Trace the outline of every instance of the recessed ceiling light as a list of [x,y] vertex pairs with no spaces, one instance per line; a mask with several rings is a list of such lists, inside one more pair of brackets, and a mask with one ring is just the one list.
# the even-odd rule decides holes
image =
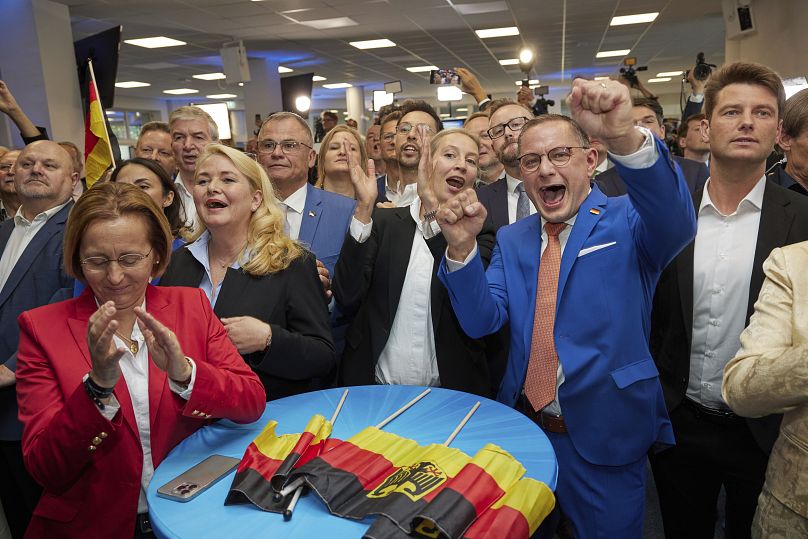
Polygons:
[[450,114],[446,113],[441,113],[439,116],[442,118],[449,118],[450,116]]
[[219,94],[207,95],[206,97],[210,99],[228,99],[235,98],[238,96],[235,94],[230,94],[224,93],[226,94]]
[[178,95],[191,94],[198,93],[199,91],[195,89],[181,88],[177,89],[172,89],[163,91],[163,93],[167,94]]
[[458,101],[462,99],[462,92],[460,88],[456,86],[438,86],[437,91],[437,99],[440,101]]
[[475,31],[478,37],[482,39],[498,37],[502,37],[519,35],[519,31],[517,27],[512,27],[494,28],[477,30]]
[[489,2],[471,3],[459,4],[455,3],[452,7],[459,13],[463,15],[473,15],[497,12],[502,11],[506,11],[510,8],[507,3],[503,1],[496,1],[494,2]]
[[134,81],[124,81],[122,82],[115,82],[115,86],[119,88],[130,88],[147,87],[152,85],[149,83]]
[[159,48],[186,45],[186,42],[177,40],[163,36],[158,36],[154,37],[124,40],[125,43],[146,48]]
[[652,13],[647,13],[623,16],[617,16],[613,17],[610,23],[610,26],[628,25],[633,24],[653,22],[659,14],[657,11]]
[[596,81],[608,80],[611,78],[607,76],[597,76],[593,78]]
[[407,71],[415,73],[432,71],[433,70],[437,70],[438,68],[437,66],[429,65],[428,66],[424,66],[406,67]]
[[648,79],[649,84],[650,83],[667,82],[673,79],[670,78],[672,77],[664,77],[660,78],[654,78]]
[[193,78],[204,80],[221,80],[226,78],[226,74],[219,72],[214,73],[208,73],[202,74],[192,75]]
[[243,87],[244,85],[244,83],[243,82],[239,82],[238,85],[238,86]]
[[328,80],[326,79],[328,78],[316,75],[315,75],[312,77],[312,81],[314,82],[318,82]]
[[[528,81],[529,83],[529,85],[539,85],[540,83],[540,81],[536,79],[532,79]],[[517,86],[521,86],[523,82],[522,80],[517,80],[519,81],[515,81],[515,83]]]
[[[313,8],[301,8],[299,9],[294,9],[282,11],[279,13],[284,14],[291,14],[309,11],[313,10]],[[255,1],[260,1],[258,0],[252,0]]]
[[656,76],[659,77],[668,77],[679,76],[683,74],[683,70],[678,70],[680,71],[662,72],[657,74]]
[[335,83],[331,84],[324,84],[323,87],[327,89],[335,89],[348,88],[353,86],[349,83]]
[[355,41],[349,42],[349,44],[359,49],[371,49],[376,48],[393,47],[397,45],[389,39],[377,39],[375,40]]
[[294,70],[284,66],[278,66],[278,73],[290,73],[294,71]]
[[338,17],[340,18],[316,19],[318,20],[299,21],[299,24],[315,29],[321,30],[345,27],[358,25],[358,22],[348,17]]
[[517,58],[510,58],[512,59],[507,59],[499,60],[500,65],[506,66],[511,65],[518,65],[519,63],[519,59]]
[[466,107],[462,107],[460,108],[456,108],[455,111],[458,112],[467,112],[468,110],[468,108]]
[[595,58],[602,58],[615,57],[624,56],[628,55],[631,51],[630,49],[623,49],[619,50],[603,51],[597,53]]

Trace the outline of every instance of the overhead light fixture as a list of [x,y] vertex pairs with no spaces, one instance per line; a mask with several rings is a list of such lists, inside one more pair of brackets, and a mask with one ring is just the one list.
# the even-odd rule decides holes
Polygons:
[[210,99],[230,99],[238,97],[236,94],[230,94],[226,93],[224,94],[217,94],[207,95],[206,97]]
[[596,81],[608,80],[611,78],[607,76],[597,76],[593,78]]
[[620,49],[622,50],[601,51],[596,54],[596,58],[604,58],[625,56],[629,54],[631,50],[629,49]]
[[346,27],[358,25],[358,22],[348,17],[340,17],[336,18],[320,19],[315,20],[301,21],[297,21],[302,25],[319,30],[323,30]]
[[513,58],[511,59],[507,59],[499,60],[499,64],[503,66],[514,65],[518,65],[519,63],[519,59],[517,58]]
[[406,67],[407,71],[414,73],[424,72],[428,72],[433,70],[437,70],[440,69],[436,66],[430,65],[426,66],[424,66]]
[[373,110],[378,111],[384,106],[392,104],[394,101],[395,95],[387,92],[383,90],[374,90],[373,93]]
[[437,89],[437,97],[439,101],[458,101],[462,99],[462,92],[459,87],[455,86],[439,86]]
[[[539,85],[540,81],[537,79],[529,79],[528,84],[532,86],[535,85]],[[523,82],[522,80],[515,81],[516,86],[522,86]]]
[[134,81],[124,81],[122,82],[116,82],[114,87],[123,88],[130,88],[147,87],[152,85],[149,83]]
[[332,84],[325,84],[324,83],[323,88],[330,89],[334,89],[349,88],[353,86],[349,83],[334,83]]
[[440,118],[449,118],[451,115],[447,113],[442,113],[438,116],[440,116]]
[[186,42],[177,40],[163,36],[155,36],[157,37],[140,38],[136,39],[124,40],[124,42],[128,44],[146,48],[157,48],[177,46],[186,45]]
[[295,107],[297,111],[302,112],[308,112],[311,105],[311,98],[305,95],[302,95],[295,98]]
[[682,69],[678,71],[665,72],[657,73],[656,77],[666,77],[681,76],[683,73]]
[[514,36],[519,35],[519,31],[517,27],[514,26],[512,27],[492,28],[488,29],[475,30],[476,35],[480,38],[483,39],[499,37]]
[[456,108],[455,111],[458,112],[467,112],[468,110],[468,108],[466,107],[462,107],[460,108]]
[[199,92],[198,90],[194,89],[182,88],[177,89],[173,89],[162,91],[166,94],[177,95],[194,94]]
[[653,83],[667,82],[673,79],[670,77],[662,77],[660,78],[651,78],[646,82]]
[[653,22],[659,14],[658,12],[653,12],[651,13],[647,13],[623,16],[617,16],[613,17],[610,23],[610,26],[615,26],[636,24]]
[[278,69],[277,69],[279,74],[288,73],[290,73],[294,71],[293,69],[283,66],[280,66],[279,64]]
[[243,82],[239,82],[238,85],[238,86],[243,87],[244,85],[244,83]]
[[314,82],[318,82],[328,80],[326,79],[328,78],[316,75],[315,75],[312,77],[312,81]]
[[382,48],[389,47],[393,47],[397,45],[394,42],[388,39],[378,39],[374,40],[356,41],[349,42],[350,45],[362,50],[367,49]]
[[211,73],[192,75],[193,78],[204,80],[221,80],[226,78],[226,74],[218,72],[216,73]]

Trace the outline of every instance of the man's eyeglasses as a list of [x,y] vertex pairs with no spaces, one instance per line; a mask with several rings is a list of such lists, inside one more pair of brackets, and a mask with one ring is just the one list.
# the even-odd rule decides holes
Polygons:
[[542,156],[546,155],[552,164],[557,167],[562,167],[568,164],[571,159],[573,149],[585,149],[586,147],[574,147],[557,147],[550,150],[546,154],[528,153],[519,157],[520,166],[523,171],[529,172],[533,172],[539,169],[542,160]]
[[312,150],[312,147],[304,143],[291,140],[287,140],[279,142],[272,140],[263,140],[258,142],[257,147],[257,152],[260,154],[271,154],[275,151],[276,147],[280,146],[281,150],[284,154],[294,154],[301,150],[300,146],[303,146]]
[[423,126],[427,133],[432,133],[433,129],[429,125],[421,123],[414,125],[408,122],[399,123],[396,128],[397,133],[402,134],[407,134],[411,132],[415,127],[419,126]]
[[487,132],[492,139],[500,138],[504,135],[506,126],[509,129],[514,132],[520,131],[529,120],[527,117],[516,117],[505,123],[494,126],[487,130]]
[[120,267],[125,270],[132,269],[140,265],[144,259],[148,258],[153,249],[150,249],[148,253],[144,254],[134,253],[128,253],[122,255],[116,259],[109,259],[105,257],[90,257],[83,259],[80,263],[86,272],[102,272],[106,271],[108,265],[112,262],[117,262]]

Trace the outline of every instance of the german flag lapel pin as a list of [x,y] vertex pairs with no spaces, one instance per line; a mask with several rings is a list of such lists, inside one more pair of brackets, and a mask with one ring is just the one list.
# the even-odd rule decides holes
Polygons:
[[309,210],[308,215],[311,217],[315,217],[316,215],[316,214],[313,210]]
[[601,212],[601,210],[597,208],[590,208],[589,213],[595,215],[599,215]]

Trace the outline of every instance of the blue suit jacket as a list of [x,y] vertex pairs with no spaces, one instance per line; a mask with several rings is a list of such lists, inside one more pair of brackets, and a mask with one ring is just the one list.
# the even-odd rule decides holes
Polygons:
[[[55,292],[61,288],[73,287],[73,279],[65,274],[63,264],[63,251],[62,247],[65,224],[73,203],[71,202],[48,220],[27,246],[9,276],[0,294],[0,361],[12,371],[16,371],[16,355],[19,335],[18,316],[24,311],[48,304]],[[0,440],[21,440],[22,427],[17,418],[16,386],[0,389]],[[0,224],[0,254],[4,251],[14,227],[14,220],[10,219]]]
[[356,203],[353,199],[317,188],[307,183],[307,193],[298,240],[307,246],[326,267],[333,279],[334,268],[351,221]]
[[[638,461],[655,442],[670,444],[674,442],[657,371],[648,347],[651,306],[655,287],[662,269],[695,236],[696,226],[691,198],[680,172],[674,167],[663,144],[656,142],[660,157],[652,167],[634,171],[621,166],[620,174],[629,186],[629,196],[608,198],[595,186],[582,204],[565,247],[560,268],[554,334],[556,348],[566,378],[558,394],[571,439],[579,454],[593,464],[619,466]],[[510,320],[511,337],[509,359],[497,400],[513,407],[522,390],[529,358],[541,241],[541,220],[538,213],[499,230],[495,250],[486,273],[478,256],[462,269],[448,273],[444,261],[439,270],[463,329],[473,338],[492,333]]]

